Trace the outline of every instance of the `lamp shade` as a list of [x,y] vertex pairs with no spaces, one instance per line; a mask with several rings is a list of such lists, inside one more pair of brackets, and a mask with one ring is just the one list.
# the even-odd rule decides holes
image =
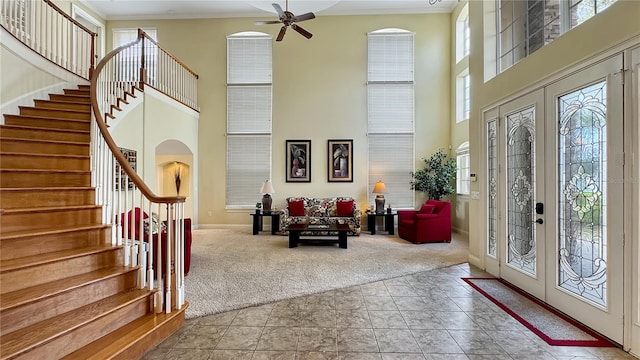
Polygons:
[[375,184],[373,191],[371,192],[374,193],[381,194],[386,193],[386,187],[384,183],[385,182],[379,181]]
[[260,193],[265,194],[270,194],[275,193],[275,191],[273,187],[271,182],[268,180],[266,180],[262,185],[261,190],[260,188]]

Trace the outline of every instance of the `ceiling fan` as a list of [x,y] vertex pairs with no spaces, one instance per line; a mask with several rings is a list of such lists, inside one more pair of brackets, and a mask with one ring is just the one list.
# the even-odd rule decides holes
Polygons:
[[282,23],[283,24],[277,37],[275,41],[282,41],[286,31],[287,27],[291,26],[291,28],[302,35],[308,39],[312,37],[312,34],[295,23],[300,22],[316,18],[312,12],[310,12],[297,16],[288,10],[288,0],[286,0],[285,10],[284,11],[278,3],[274,3],[272,4],[279,16],[279,20],[265,21],[256,21],[255,24],[257,25],[272,24]]

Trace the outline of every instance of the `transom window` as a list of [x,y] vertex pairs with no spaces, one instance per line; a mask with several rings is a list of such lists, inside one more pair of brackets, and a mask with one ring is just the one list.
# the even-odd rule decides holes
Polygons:
[[604,10],[617,0],[530,0],[526,1],[518,0],[498,0],[497,18],[498,50],[498,58],[497,71],[501,72],[555,39],[562,34]]

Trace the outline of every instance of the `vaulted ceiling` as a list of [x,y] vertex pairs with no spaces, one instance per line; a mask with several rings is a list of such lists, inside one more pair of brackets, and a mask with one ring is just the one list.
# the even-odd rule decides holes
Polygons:
[[[107,20],[158,19],[213,18],[244,17],[260,17],[276,13],[271,3],[278,2],[284,10],[287,0],[259,0],[255,1],[233,0],[200,0],[196,1],[148,0],[80,0],[84,4]],[[308,12],[314,12],[316,16],[331,15],[357,15],[390,14],[443,13],[449,13],[459,0],[368,0],[364,1],[352,0],[289,0],[288,5],[290,11],[297,14]]]

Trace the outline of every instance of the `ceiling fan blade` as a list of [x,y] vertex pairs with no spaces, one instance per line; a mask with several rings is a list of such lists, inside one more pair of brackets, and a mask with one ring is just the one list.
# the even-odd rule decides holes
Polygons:
[[301,14],[303,15],[294,16],[293,21],[298,22],[299,22],[308,20],[316,18],[313,12],[308,12],[310,13]]
[[271,21],[255,21],[254,24],[257,25],[274,24],[281,23],[283,22],[278,20],[275,20]]
[[287,26],[282,26],[278,35],[276,39],[276,41],[282,41],[283,38],[285,34]]
[[295,24],[292,24],[291,27],[296,31],[308,39],[309,39],[313,36],[312,34],[301,27]]
[[272,3],[272,5],[275,9],[277,12],[280,19],[281,19],[285,18],[285,14],[283,10],[280,5],[276,3]]

